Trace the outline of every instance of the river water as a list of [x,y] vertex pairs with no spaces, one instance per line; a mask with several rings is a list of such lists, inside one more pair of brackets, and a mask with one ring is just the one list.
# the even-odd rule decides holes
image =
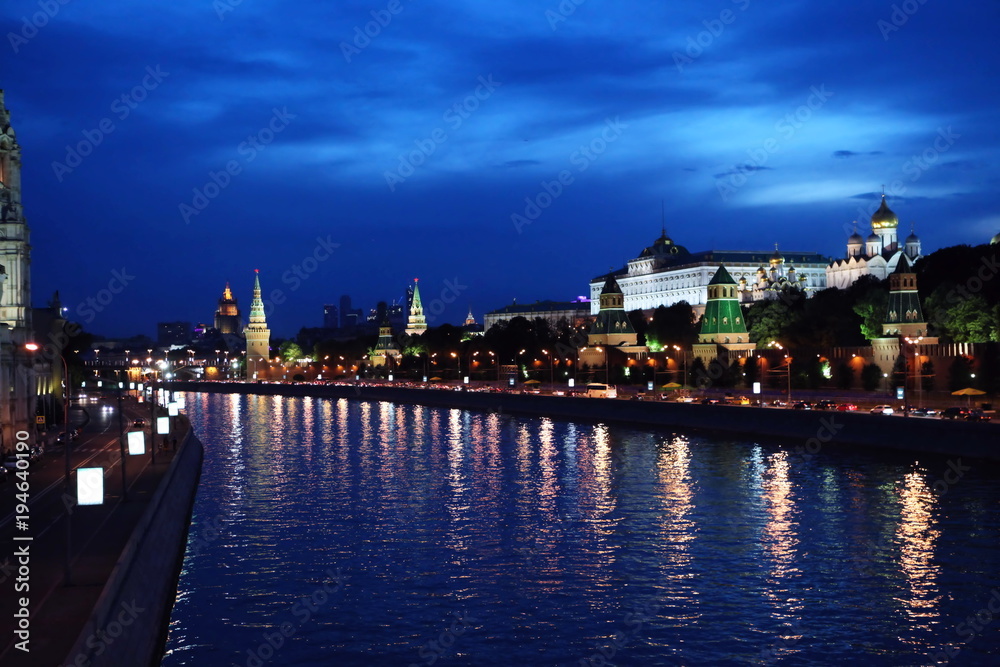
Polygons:
[[1000,475],[998,468],[945,457],[826,448],[810,455],[787,443],[376,402],[188,393],[185,408],[205,448],[205,460],[163,665],[538,665],[865,664],[869,665],[1000,664]]

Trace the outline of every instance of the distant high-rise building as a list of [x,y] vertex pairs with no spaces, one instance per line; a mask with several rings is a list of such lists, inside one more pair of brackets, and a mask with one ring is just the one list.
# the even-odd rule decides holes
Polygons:
[[174,322],[158,322],[157,329],[158,334],[157,341],[160,345],[185,345],[190,342],[192,335],[192,330],[191,323],[186,321],[176,321]]
[[270,332],[267,326],[259,279],[259,271],[255,270],[255,280],[248,326],[245,327],[247,376],[248,379],[258,379],[267,377],[269,365],[269,348]]
[[414,279],[413,292],[407,324],[405,332],[408,335],[419,335],[424,333],[427,329],[426,319],[424,315],[418,285],[418,279]]
[[215,313],[214,324],[215,328],[222,334],[237,334],[240,330],[240,315],[238,307],[237,300],[232,293],[228,281],[222,296],[218,302],[218,307]]
[[343,295],[340,299],[340,325],[343,330],[348,331],[353,330],[363,323],[363,313],[361,309],[352,308],[352,303],[349,295]]
[[339,315],[339,310],[337,306],[333,304],[326,304],[324,307],[323,327],[331,329],[335,329],[340,326]]

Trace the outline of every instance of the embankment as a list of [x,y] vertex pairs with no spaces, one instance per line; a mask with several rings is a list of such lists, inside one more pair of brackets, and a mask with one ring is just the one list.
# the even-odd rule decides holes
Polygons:
[[805,451],[813,452],[826,444],[884,448],[1000,461],[1000,424],[841,412],[809,411],[742,406],[687,404],[668,402],[618,400],[524,394],[491,393],[397,387],[385,385],[359,386],[329,386],[298,384],[192,383],[172,383],[170,388],[176,391],[322,397],[421,404],[431,406],[505,412],[572,420],[617,422],[631,425],[703,430],[753,437],[769,437],[801,443]]
[[125,665],[159,665],[187,539],[187,533],[200,475],[203,453],[202,445],[188,427],[187,434],[114,568],[88,622],[84,627],[71,652],[71,664],[114,667]]

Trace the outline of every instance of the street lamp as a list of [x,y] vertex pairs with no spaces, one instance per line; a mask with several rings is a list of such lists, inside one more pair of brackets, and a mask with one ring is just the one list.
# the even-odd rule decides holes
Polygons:
[[685,388],[687,385],[686,360],[686,351],[677,345],[672,345],[672,348],[676,350],[681,356],[683,368],[683,380],[682,384]]
[[[787,381],[787,396],[786,401],[791,404],[791,393],[790,374],[792,359],[785,351],[785,355],[786,363],[785,361]],[[781,344],[776,341],[769,341],[768,347],[776,348],[783,351],[786,349]]]
[[544,349],[540,352],[548,356],[550,372],[550,385],[554,385],[554,377],[553,362],[551,353]]

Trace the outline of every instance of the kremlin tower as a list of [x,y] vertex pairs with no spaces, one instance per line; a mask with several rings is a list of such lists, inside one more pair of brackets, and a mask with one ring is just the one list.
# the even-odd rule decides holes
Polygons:
[[269,365],[269,349],[270,332],[267,327],[259,280],[259,271],[255,269],[255,280],[249,320],[249,324],[245,327],[244,332],[246,343],[246,357],[247,379],[250,380],[266,378]]

